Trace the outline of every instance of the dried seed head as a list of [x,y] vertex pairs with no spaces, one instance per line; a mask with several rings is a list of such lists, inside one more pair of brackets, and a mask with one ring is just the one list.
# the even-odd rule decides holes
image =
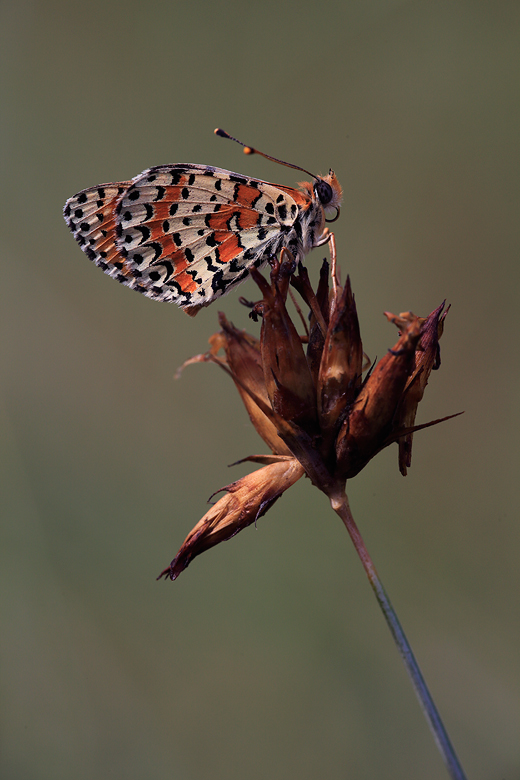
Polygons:
[[[438,367],[439,342],[444,322],[443,304],[424,320],[410,313],[386,316],[400,329],[399,341],[362,380],[363,352],[354,298],[348,281],[342,288],[333,266],[332,289],[328,284],[328,266],[324,263],[316,295],[313,290],[306,270],[300,266],[296,275],[291,253],[283,251],[279,262],[272,259],[270,283],[255,269],[251,273],[262,294],[262,301],[255,305],[252,312],[263,318],[259,340],[237,329],[220,314],[221,332],[212,337],[210,351],[187,362],[215,362],[230,374],[239,392],[254,426],[273,454],[268,456],[254,456],[244,459],[268,465],[226,487],[227,494],[216,503],[190,533],[170,566],[161,574],[174,580],[196,555],[248,526],[264,513],[285,490],[304,474],[334,502],[338,495],[344,495],[345,480],[352,478],[383,448],[394,442],[399,442],[399,466],[404,475],[410,464],[413,431],[422,426],[414,427],[416,412],[432,369]],[[297,290],[309,308],[309,323],[304,338],[299,335],[286,307],[289,283]],[[222,347],[225,351],[226,361],[216,355]]]

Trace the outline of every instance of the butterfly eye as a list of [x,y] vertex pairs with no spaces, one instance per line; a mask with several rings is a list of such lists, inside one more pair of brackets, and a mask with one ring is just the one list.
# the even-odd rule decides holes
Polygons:
[[318,199],[323,206],[327,206],[331,202],[333,198],[333,194],[331,186],[327,182],[322,179],[317,179],[314,185],[314,191]]

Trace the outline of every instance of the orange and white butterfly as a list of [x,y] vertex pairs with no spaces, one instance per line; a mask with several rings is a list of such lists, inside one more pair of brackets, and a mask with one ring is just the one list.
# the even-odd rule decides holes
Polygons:
[[[130,181],[104,184],[81,191],[66,202],[64,209],[65,220],[82,249],[92,261],[113,278],[155,300],[176,303],[192,316],[248,277],[250,268],[259,268],[285,246],[298,263],[313,249],[328,242],[331,235],[325,224],[325,209],[334,208],[338,217],[342,191],[333,171],[322,177],[276,159],[243,145],[247,153],[255,153],[310,174],[315,181],[299,183],[299,189],[269,183],[215,167],[191,163],[156,166],[145,171]],[[230,138],[223,130],[215,130],[216,134]]]

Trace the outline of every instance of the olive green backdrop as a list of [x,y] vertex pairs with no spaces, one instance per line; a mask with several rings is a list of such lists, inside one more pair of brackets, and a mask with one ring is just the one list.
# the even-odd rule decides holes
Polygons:
[[[227,464],[265,447],[255,434],[229,380],[213,366],[195,366],[174,382],[175,367],[204,348],[222,308],[236,325],[258,332],[233,294],[192,320],[175,307],[153,302],[111,281],[80,252],[61,218],[64,199],[86,186],[134,176],[149,165],[172,162],[208,163],[289,185],[300,177],[212,135],[217,125],[269,153],[321,173],[333,167],[345,189],[344,207],[335,227],[341,266],[352,277],[367,354],[380,358],[397,336],[381,312],[411,310],[425,316],[446,297],[452,305],[442,342],[443,368],[432,375],[418,423],[465,409],[465,415],[416,436],[412,469],[405,480],[398,474],[396,447],[383,452],[349,487],[352,508],[471,780],[516,780],[520,775],[520,566],[518,427],[519,4],[515,2],[407,2],[375,0],[332,2],[39,2],[4,0],[0,16],[1,55],[2,467],[2,777],[23,780],[171,778],[175,780],[443,779],[446,774],[348,536],[323,497],[303,479],[254,527],[202,556],[174,584],[154,581],[205,509],[210,493],[247,471]],[[316,249],[307,262],[315,270],[325,252]],[[241,292],[256,296],[249,282]]]

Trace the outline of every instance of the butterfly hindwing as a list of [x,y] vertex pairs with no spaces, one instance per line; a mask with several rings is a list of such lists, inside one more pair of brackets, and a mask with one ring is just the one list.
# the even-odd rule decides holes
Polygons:
[[116,208],[121,196],[132,182],[120,182],[100,185],[82,191],[68,200],[64,209],[64,216],[67,224],[81,248],[89,258],[105,272],[120,282],[131,287],[136,287],[136,279],[124,261],[116,244],[117,227]]
[[285,230],[290,229],[298,217],[298,206],[291,194],[265,182],[246,178],[225,170],[199,165],[184,165],[180,164],[149,169],[135,179],[125,192],[118,205],[118,247],[129,267],[136,274],[147,295],[159,300],[177,302],[184,306],[205,305],[244,279],[250,267],[262,264],[268,256],[278,250]]

